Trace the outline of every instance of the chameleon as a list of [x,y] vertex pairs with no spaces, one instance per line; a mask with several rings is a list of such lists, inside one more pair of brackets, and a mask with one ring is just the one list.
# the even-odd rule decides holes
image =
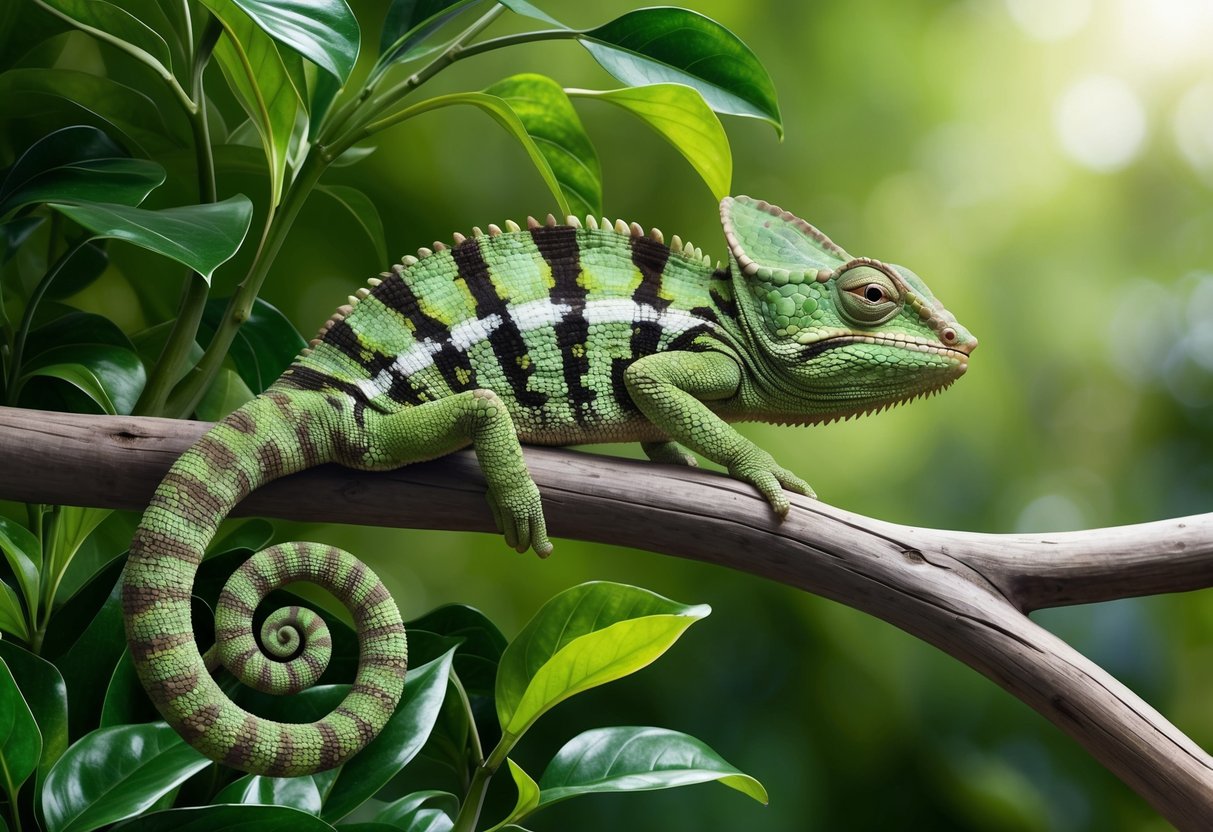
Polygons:
[[[352,554],[318,543],[282,543],[255,554],[231,576],[216,605],[214,646],[201,654],[191,624],[190,590],[204,551],[229,511],[255,487],[328,461],[363,470],[386,470],[472,446],[482,469],[492,516],[510,547],[546,556],[551,550],[538,489],[527,472],[521,445],[638,441],[652,461],[692,465],[698,453],[757,489],[780,519],[789,511],[788,491],[813,496],[808,484],[730,426],[740,420],[807,425],[855,416],[942,390],[963,374],[977,342],[910,269],[866,257],[853,257],[806,221],[767,202],[737,195],[719,203],[728,260],[716,263],[695,246],[634,224],[591,217],[491,225],[417,251],[352,295],[282,375],[260,394],[217,423],[178,459],[158,487],[135,533],[121,585],[128,645],[141,681],[165,720],[204,755],[235,768],[272,777],[308,774],[338,766],[370,742],[390,718],[402,693],[408,653],[400,613],[378,577]],[[245,685],[276,693],[294,693],[315,682],[326,666],[332,642],[324,622],[310,610],[289,607],[273,612],[255,637],[253,611],[267,592],[295,580],[309,580],[330,589],[352,612],[359,640],[359,670],[344,701],[312,724],[285,724],[252,715],[230,700],[211,675],[221,664]]]

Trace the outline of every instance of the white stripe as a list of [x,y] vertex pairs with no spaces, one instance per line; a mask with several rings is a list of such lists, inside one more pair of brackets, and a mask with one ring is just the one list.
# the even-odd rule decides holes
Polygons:
[[550,298],[543,298],[522,304],[516,307],[512,306],[507,307],[511,318],[520,332],[529,332],[545,326],[554,326],[561,321],[570,313],[571,309],[570,305],[553,303]]
[[451,343],[461,351],[467,351],[472,345],[486,340],[502,323],[501,316],[495,313],[484,319],[473,318],[462,321],[451,328]]

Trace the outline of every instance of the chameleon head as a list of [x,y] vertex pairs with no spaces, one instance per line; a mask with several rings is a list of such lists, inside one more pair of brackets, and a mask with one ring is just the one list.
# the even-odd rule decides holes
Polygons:
[[727,198],[721,202],[721,215],[735,278],[735,291],[748,337],[767,358],[770,370],[792,383],[777,386],[795,389],[820,405],[815,409],[824,415],[844,415],[861,412],[943,389],[964,373],[977,340],[942,306],[922,280],[909,269],[864,257],[853,257],[810,224],[771,204],[741,196]]

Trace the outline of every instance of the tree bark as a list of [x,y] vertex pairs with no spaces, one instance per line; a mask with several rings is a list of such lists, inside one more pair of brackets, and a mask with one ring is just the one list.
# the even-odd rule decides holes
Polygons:
[[[781,523],[750,487],[714,473],[552,449],[528,448],[527,463],[542,492],[550,531],[557,536],[617,544],[714,563],[757,575],[827,597],[880,618],[924,640],[979,671],[1062,728],[1180,829],[1208,829],[1213,822],[1213,759],[1151,707],[1097,665],[1030,620],[1025,613],[1042,608],[1213,586],[1213,513],[1151,523],[1060,534],[1000,535],[937,530],[887,523],[794,495],[790,516]],[[203,423],[132,417],[97,417],[0,408],[0,499],[133,509],[142,508],[172,461],[207,429]],[[493,531],[478,465],[468,451],[375,475],[328,465],[272,483],[250,496],[236,512],[292,519],[406,527]]]

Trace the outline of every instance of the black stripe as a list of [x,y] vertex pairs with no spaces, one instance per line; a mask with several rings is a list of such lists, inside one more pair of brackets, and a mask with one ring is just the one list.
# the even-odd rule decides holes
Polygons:
[[476,238],[470,238],[450,249],[458,270],[458,279],[463,280],[475,302],[475,314],[481,321],[497,314],[501,323],[493,330],[488,339],[498,363],[510,384],[515,400],[524,407],[541,408],[549,398],[546,393],[528,390],[528,379],[534,371],[533,365],[520,363],[528,351],[521,333],[509,314],[507,301],[498,294]]
[[364,426],[364,412],[370,403],[365,393],[355,384],[337,378],[301,364],[295,364],[290,367],[277,383],[294,389],[320,391],[337,391],[343,393],[352,401],[355,419],[360,428]]
[[396,370],[391,370],[389,377],[391,382],[384,394],[397,403],[413,405],[420,404],[428,400],[427,396],[405,375]]
[[555,339],[561,354],[564,380],[568,391],[568,400],[575,419],[579,423],[585,423],[593,416],[592,403],[598,394],[584,383],[589,370],[588,339],[589,324],[584,315],[588,289],[578,280],[581,274],[580,255],[574,228],[569,226],[542,227],[531,229],[532,238],[540,254],[551,269],[554,284],[551,294],[553,302],[569,306],[569,310],[554,328]]
[[385,305],[405,318],[411,325],[415,339],[419,342],[425,340],[441,345],[441,349],[434,356],[434,363],[451,391],[460,392],[476,388],[476,374],[467,355],[452,344],[450,330],[442,321],[425,313],[416,294],[401,276],[397,275],[385,280],[372,291],[372,295]]
[[710,285],[709,292],[710,297],[717,310],[723,315],[731,319],[737,319],[740,313],[732,291],[730,268],[726,267],[715,270],[712,274],[710,280],[713,284],[718,282],[722,285]]
[[715,312],[712,308],[705,306],[691,308],[691,314],[696,317],[714,324],[719,324],[719,319]]
[[659,296],[662,283],[662,276],[670,254],[670,248],[647,237],[631,237],[632,262],[641,273],[641,281],[631,298],[638,303],[646,304],[660,310],[665,310],[672,302]]
[[799,361],[808,361],[831,349],[848,345],[855,342],[855,339],[844,337],[842,338],[832,338],[814,343],[807,346],[799,352],[798,357]]
[[666,348],[667,352],[681,351],[700,352],[705,351],[710,348],[701,343],[696,343],[700,336],[712,332],[713,328],[710,324],[704,323],[693,327],[678,335]]

